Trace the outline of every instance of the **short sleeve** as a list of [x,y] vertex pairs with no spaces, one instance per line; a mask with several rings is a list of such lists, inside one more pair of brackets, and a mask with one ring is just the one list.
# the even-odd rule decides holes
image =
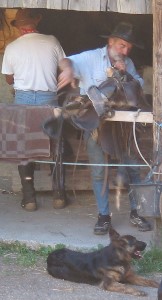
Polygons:
[[1,69],[2,74],[5,74],[10,75],[14,74],[12,63],[12,62],[10,54],[9,47],[7,46],[4,53],[2,64],[2,71]]

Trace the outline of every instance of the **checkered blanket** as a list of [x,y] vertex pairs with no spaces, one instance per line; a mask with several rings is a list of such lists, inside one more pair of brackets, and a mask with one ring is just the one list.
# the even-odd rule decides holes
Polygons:
[[54,108],[47,106],[36,106],[16,105],[12,105],[0,104],[0,159],[26,159],[45,158],[50,157],[50,141],[48,137],[43,133],[42,128],[42,123],[46,120],[54,115]]

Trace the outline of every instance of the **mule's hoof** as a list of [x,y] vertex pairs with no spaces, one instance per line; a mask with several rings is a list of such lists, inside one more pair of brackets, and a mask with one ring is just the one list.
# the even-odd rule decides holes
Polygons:
[[37,210],[37,206],[36,202],[33,202],[24,204],[23,203],[21,204],[22,208],[25,208],[23,209],[29,212],[32,212]]
[[58,199],[54,199],[53,202],[53,208],[57,209],[61,209],[65,207],[66,205],[66,200],[62,198],[63,199],[60,198],[56,198]]

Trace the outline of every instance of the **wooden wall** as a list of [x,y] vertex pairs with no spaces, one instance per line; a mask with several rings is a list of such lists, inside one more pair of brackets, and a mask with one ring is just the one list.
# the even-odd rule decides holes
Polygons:
[[18,7],[27,7],[38,8],[57,9],[61,10],[59,9],[82,11],[110,11],[123,13],[140,14],[148,14],[152,13],[152,0],[36,0],[38,1],[32,0],[0,0],[0,7],[9,7],[7,8],[13,7],[17,8]]

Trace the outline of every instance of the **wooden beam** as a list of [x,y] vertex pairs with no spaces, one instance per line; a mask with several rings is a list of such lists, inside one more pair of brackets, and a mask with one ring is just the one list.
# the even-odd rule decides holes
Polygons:
[[115,111],[115,113],[114,117],[110,118],[106,118],[107,121],[117,121],[132,122],[137,121],[135,122],[148,123],[153,123],[153,116],[152,112],[139,112],[139,114],[136,113],[138,112],[130,111]]
[[[153,109],[154,117],[156,122],[162,122],[162,0],[153,0],[153,71],[154,69],[153,76]],[[155,126],[154,127],[154,132],[153,136],[154,144],[153,148],[156,155],[156,159],[158,162],[162,162],[162,131],[159,127]],[[162,246],[162,236],[161,232],[162,228],[162,219],[160,219],[156,218],[155,220],[154,237],[155,242],[157,246]],[[160,208],[162,205],[162,195],[161,193],[160,200]],[[162,176],[160,175],[158,179],[158,180],[162,180]],[[161,167],[159,171],[161,174]],[[161,217],[162,218],[162,214]]]
[[32,0],[0,0],[0,7],[13,8],[21,7],[38,8],[59,9],[82,11],[109,11],[122,13],[137,14],[151,14],[152,12],[152,0],[96,0],[36,0],[38,1]]

